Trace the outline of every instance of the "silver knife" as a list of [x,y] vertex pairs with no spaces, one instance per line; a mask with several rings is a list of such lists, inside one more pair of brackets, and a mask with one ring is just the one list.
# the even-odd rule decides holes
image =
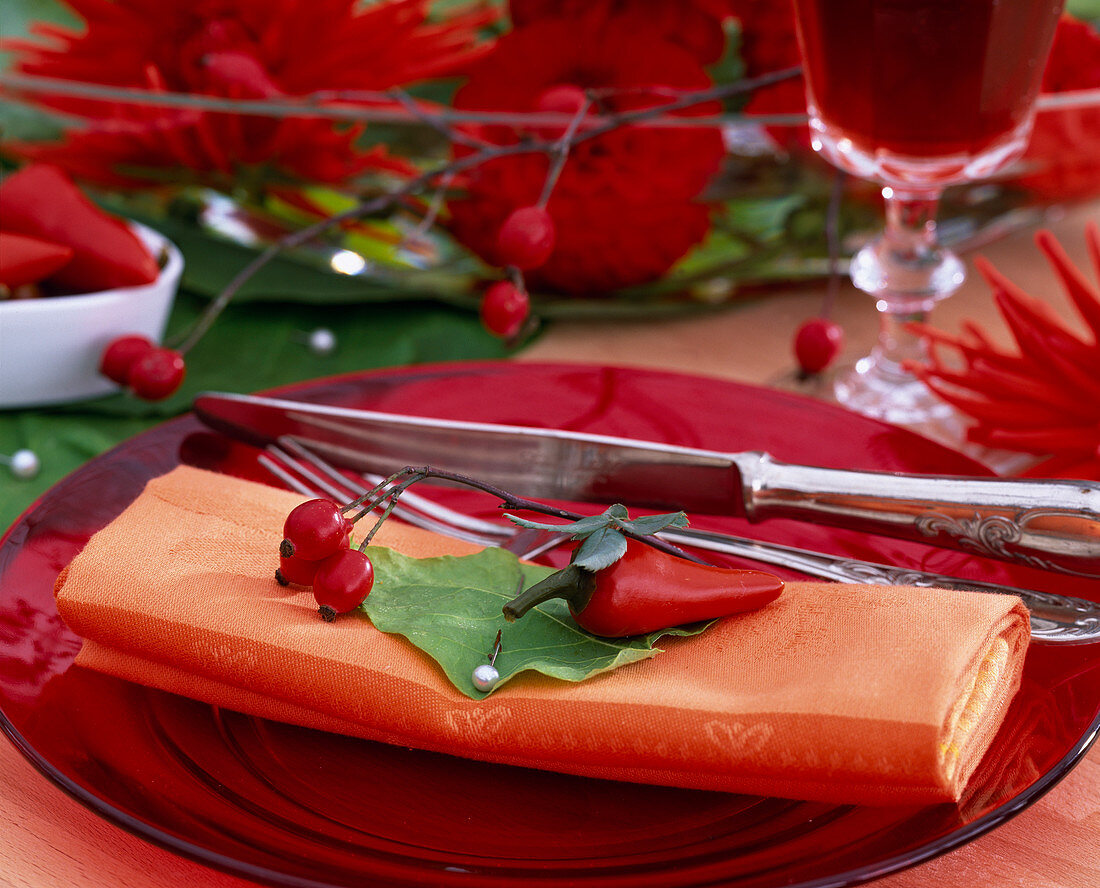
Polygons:
[[426,464],[491,482],[523,496],[575,501],[612,502],[701,513],[739,515],[753,521],[781,517],[899,537],[1078,576],[1100,577],[1100,484],[1075,480],[976,478],[847,470],[783,463],[760,451],[720,452],[636,440],[558,430],[411,416],[228,393],[203,393],[194,400],[194,413],[212,428],[262,446],[289,435],[335,463],[360,471],[388,474],[407,465]]

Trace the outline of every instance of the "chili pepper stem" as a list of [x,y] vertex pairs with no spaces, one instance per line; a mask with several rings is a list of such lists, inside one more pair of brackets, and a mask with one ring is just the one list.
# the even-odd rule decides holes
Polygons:
[[513,622],[526,614],[529,610],[546,601],[557,598],[566,600],[575,612],[583,611],[595,590],[596,578],[592,571],[571,564],[561,570],[557,571],[529,588],[504,605],[503,612],[507,621]]

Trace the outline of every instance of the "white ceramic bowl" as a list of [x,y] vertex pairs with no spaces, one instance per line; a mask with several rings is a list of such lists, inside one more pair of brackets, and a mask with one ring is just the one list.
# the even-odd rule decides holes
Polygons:
[[0,301],[0,408],[29,407],[84,400],[116,392],[120,388],[97,372],[101,356],[107,345],[117,337],[129,334],[143,335],[159,344],[165,329],[183,269],[183,258],[177,247],[160,234],[135,222],[132,228],[157,257],[167,256],[156,281],[149,284],[69,296]]

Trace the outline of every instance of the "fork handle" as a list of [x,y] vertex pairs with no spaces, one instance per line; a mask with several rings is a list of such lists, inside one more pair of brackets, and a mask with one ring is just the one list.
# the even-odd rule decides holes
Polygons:
[[746,515],[751,520],[773,517],[788,517],[910,539],[1049,570],[1086,577],[1100,577],[1100,485],[1083,480],[987,479],[856,471],[786,464],[761,453],[744,453],[735,458],[741,476]]
[[1031,615],[1031,634],[1034,639],[1049,642],[1075,644],[1100,641],[1100,603],[1032,590],[947,576],[939,574],[828,555],[773,543],[767,543],[699,530],[660,532],[661,537],[672,543],[721,552],[792,569],[811,576],[847,583],[868,583],[929,587],[1013,595],[1021,598]]

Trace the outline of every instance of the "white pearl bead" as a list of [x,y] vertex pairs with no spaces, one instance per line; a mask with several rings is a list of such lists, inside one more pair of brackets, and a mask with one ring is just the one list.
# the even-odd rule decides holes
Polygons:
[[40,462],[37,456],[31,449],[19,449],[8,460],[12,474],[19,478],[30,479],[37,475],[40,468]]
[[319,355],[326,355],[331,353],[336,348],[336,337],[332,330],[325,328],[317,328],[310,333],[308,342],[310,350]]
[[495,667],[489,664],[482,664],[475,668],[472,675],[472,680],[475,687],[480,691],[487,692],[493,689],[499,680],[499,672]]

